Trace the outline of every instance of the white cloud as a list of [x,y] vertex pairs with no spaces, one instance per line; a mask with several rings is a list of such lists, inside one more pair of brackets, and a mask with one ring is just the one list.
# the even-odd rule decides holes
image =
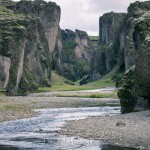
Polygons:
[[105,13],[108,12],[112,11],[117,12],[127,12],[127,7],[128,7],[130,3],[137,1],[135,0],[104,0],[106,1],[100,0],[51,0],[53,1],[60,5],[62,10],[61,21],[60,26],[61,24],[61,28],[66,29],[66,28],[74,30],[77,29],[83,30],[87,31],[89,35],[98,35],[99,31],[99,17]]
[[[51,0],[51,1],[56,2],[59,6],[60,4],[62,14],[61,15],[61,20],[60,25],[62,29],[69,29],[73,30],[77,29],[87,31],[89,35],[98,35],[99,29],[99,17],[105,13],[108,12],[112,11],[117,12],[126,12],[128,7],[130,3],[137,1],[135,0],[93,0]],[[48,1],[49,1],[49,0],[45,0]],[[143,1],[145,0],[140,0]]]

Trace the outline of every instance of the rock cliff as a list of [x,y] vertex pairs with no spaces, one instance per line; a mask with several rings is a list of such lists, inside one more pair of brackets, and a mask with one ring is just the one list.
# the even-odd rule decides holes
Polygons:
[[92,54],[90,40],[86,32],[78,30],[75,31],[75,32],[68,29],[64,30],[61,30],[56,44],[56,49],[53,54],[53,69],[57,70],[58,73],[64,76],[68,79],[72,81],[75,81],[81,79],[89,73],[90,67],[90,62]]
[[[135,64],[135,73],[130,76],[130,80],[132,81],[133,86],[129,85],[124,87],[124,83],[127,83],[129,79],[126,78],[122,79],[121,83],[121,87],[119,88],[118,95],[120,98],[122,102],[126,103],[126,106],[122,105],[122,109],[125,110],[129,110],[131,102],[133,104],[134,104],[130,110],[130,111],[141,110],[147,109],[150,108],[150,60],[149,62],[150,54],[150,39],[150,8],[150,1],[145,1],[147,2],[136,2],[130,5],[128,9],[128,14],[126,19],[126,23],[124,26],[124,49],[123,47],[124,53],[124,59],[125,69],[127,70],[132,66]],[[134,97],[136,97],[136,99],[128,95],[133,95],[133,91],[135,91]],[[129,94],[127,95],[127,90]],[[129,87],[131,87],[130,91]]]
[[10,95],[23,94],[29,92],[27,91],[32,91],[36,90],[38,86],[50,86],[51,68],[51,60],[52,62],[51,54],[55,47],[57,35],[58,35],[60,16],[60,7],[54,3],[48,2],[48,3],[41,0],[29,1],[21,1],[16,3],[11,1],[7,1],[1,0],[0,3],[0,48],[0,73],[1,71],[0,78],[0,88],[7,88],[7,94]]
[[118,59],[120,54],[120,46],[123,42],[120,39],[121,34],[121,30],[124,18],[126,17],[126,14],[124,13],[119,13],[109,12],[111,13],[107,13],[100,17],[99,22],[99,45],[96,50],[94,50],[93,58],[92,59],[91,64],[91,68],[89,78],[88,80],[90,81],[94,81],[99,79],[104,75],[112,70],[114,66],[118,63]]
[[90,75],[89,73],[88,77],[83,79],[81,83],[85,83],[99,79],[109,72],[110,72],[116,65],[118,69],[113,77],[116,82],[117,88],[119,86],[118,95],[121,100],[122,112],[123,113],[150,108],[150,54],[150,50],[149,46],[150,42],[150,1],[143,2],[136,2],[132,4],[128,7],[128,14],[120,13],[116,13],[112,12],[105,14],[100,18],[99,27],[99,46],[93,52],[93,56],[91,60]]
[[150,2],[147,2],[146,8],[149,10],[145,9],[142,11],[142,15],[139,19],[139,20],[136,24],[135,29],[134,27],[134,32],[133,36],[135,48],[136,53],[135,68],[135,88],[137,92],[138,98],[138,100],[137,105],[142,109],[150,108]]

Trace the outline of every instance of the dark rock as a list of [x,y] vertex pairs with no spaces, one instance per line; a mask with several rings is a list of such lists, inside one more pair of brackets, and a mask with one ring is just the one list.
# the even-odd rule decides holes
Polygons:
[[118,95],[119,99],[120,97],[121,109],[121,113],[128,113],[134,111],[135,106],[136,104],[137,98],[135,90],[134,80],[135,72],[135,68],[134,66],[132,67],[126,72],[124,77],[121,81],[120,86],[119,84]]
[[[150,108],[150,20],[148,19],[142,19],[135,27],[134,36],[134,40],[136,53],[136,57],[135,78],[135,83],[137,94],[139,98],[138,101],[138,105],[140,108],[141,109],[145,109]],[[148,14],[146,15],[150,17],[150,13],[146,13]]]
[[127,70],[133,65],[135,65],[135,72],[134,74],[132,70],[125,74],[125,77],[120,81],[116,84],[120,87],[118,91],[118,95],[121,100],[122,112],[122,113],[141,110],[149,109],[150,107],[150,53],[150,35],[150,19],[149,21],[150,15],[150,1],[145,1],[147,2],[136,2],[130,5],[128,9],[128,14],[126,18],[125,19],[126,22],[122,30],[123,38],[124,43],[122,47],[123,52],[122,54],[121,63],[119,64],[125,64],[125,69]]
[[120,121],[121,122],[117,122],[116,125],[116,126],[121,127],[125,126],[126,124],[124,122]]
[[99,45],[95,51],[94,49],[93,59],[92,57],[89,79],[87,80],[91,81],[95,81],[99,79],[107,73],[111,71],[118,62],[118,58],[120,54],[120,47],[121,43],[120,38],[122,24],[124,19],[126,15],[125,13],[117,13],[112,12],[104,14],[101,18],[100,16],[99,25],[99,35],[100,37],[99,41]]

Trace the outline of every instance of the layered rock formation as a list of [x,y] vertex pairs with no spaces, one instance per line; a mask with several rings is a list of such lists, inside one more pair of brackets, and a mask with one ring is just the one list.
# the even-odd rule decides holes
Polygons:
[[[149,62],[150,54],[150,39],[150,8],[150,1],[145,1],[147,2],[136,2],[130,5],[128,9],[128,14],[126,19],[126,23],[124,27],[124,62],[126,70],[128,70],[131,66],[135,64],[135,72],[132,76],[132,79],[130,76],[130,80],[135,81],[131,83],[134,85],[132,86],[129,85],[125,87],[123,83],[126,83],[128,79],[123,78],[118,94],[118,95],[123,103],[123,100],[126,104],[126,106],[122,105],[122,110],[128,110],[130,107],[131,102],[135,102],[133,104],[132,110],[131,108],[130,111],[139,110],[143,110],[149,108],[150,108],[150,60]],[[134,90],[135,91],[135,95],[134,97],[132,96],[128,96],[126,92],[129,88],[129,86],[132,87],[129,95],[132,95]],[[136,102],[134,98],[135,96],[136,98]]]
[[136,25],[134,29],[134,42],[136,54],[136,58],[135,65],[136,66],[135,71],[135,86],[137,93],[138,97],[138,101],[137,104],[140,108],[141,109],[150,108],[150,1],[147,6],[149,6],[148,11],[143,10],[140,20]]
[[0,66],[0,72],[2,72],[0,79],[1,88],[6,88],[9,95],[22,94],[37,89],[38,86],[50,86],[51,68],[51,52],[54,50],[59,28],[60,14],[60,7],[54,3],[48,2],[48,3],[41,0],[37,0],[35,1],[21,1],[17,3],[10,1],[1,1],[0,14],[0,56],[1,54],[0,61],[2,62]]
[[90,74],[88,78],[89,81],[94,81],[99,79],[104,75],[112,70],[114,66],[118,63],[118,58],[120,54],[120,46],[122,46],[122,41],[123,39],[120,40],[121,29],[123,22],[124,19],[126,15],[125,13],[119,13],[109,12],[111,13],[104,14],[104,15],[100,17],[99,24],[99,45],[95,51],[92,59]]
[[[113,12],[105,14],[100,18],[99,28],[100,32],[99,33],[100,37],[99,42],[99,47],[94,51],[90,70],[90,73],[88,77],[82,80],[82,83],[86,83],[91,81],[98,80],[113,69],[116,64],[117,70],[113,80],[117,81],[117,85],[119,88],[118,95],[121,100],[122,112],[123,113],[150,108],[150,60],[150,50],[149,45],[150,39],[149,34],[150,36],[150,1],[144,2],[136,2],[130,5],[128,9],[128,14],[116,13]],[[123,75],[126,70],[125,76]],[[124,76],[123,79],[120,77]]]
[[74,81],[78,80],[82,78],[88,74],[90,69],[90,62],[92,54],[90,42],[90,40],[86,32],[78,30],[75,31],[75,32],[68,29],[64,30],[61,30],[61,34],[58,35],[58,39],[56,45],[56,49],[54,53],[53,54],[53,61],[54,61],[53,65],[53,69],[57,70],[59,74],[63,75],[64,76],[68,79]]

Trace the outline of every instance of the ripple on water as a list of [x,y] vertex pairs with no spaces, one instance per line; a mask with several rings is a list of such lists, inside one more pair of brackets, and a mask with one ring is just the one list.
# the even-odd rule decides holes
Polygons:
[[40,116],[28,119],[24,119],[0,123],[0,150],[22,150],[26,149],[35,150],[61,150],[65,149],[86,150],[101,150],[102,141],[100,141],[88,140],[79,138],[71,137],[67,137],[60,135],[59,135],[57,131],[64,125],[66,121],[70,120],[74,120],[83,119],[90,116],[111,115],[116,115],[120,113],[120,107],[90,107],[86,108],[71,108],[49,109],[42,109],[34,110],[40,112]]

